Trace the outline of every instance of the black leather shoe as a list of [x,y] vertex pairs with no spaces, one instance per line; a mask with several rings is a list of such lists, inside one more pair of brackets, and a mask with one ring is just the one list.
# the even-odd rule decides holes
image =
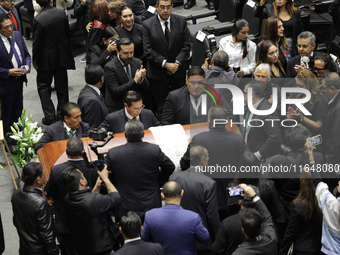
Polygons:
[[196,3],[195,1],[189,1],[184,5],[184,9],[190,9],[197,4]]
[[215,10],[215,7],[213,1],[209,1],[211,2],[208,2],[208,9],[211,10]]

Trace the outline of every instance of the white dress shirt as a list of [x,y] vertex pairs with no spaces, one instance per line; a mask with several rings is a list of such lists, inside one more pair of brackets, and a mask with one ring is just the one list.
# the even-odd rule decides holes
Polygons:
[[249,75],[253,72],[256,65],[256,51],[257,47],[255,43],[247,39],[247,45],[248,55],[243,59],[242,60],[243,53],[242,46],[242,42],[240,42],[235,46],[233,41],[232,34],[221,39],[219,43],[219,50],[223,50],[224,51],[228,54],[229,58],[229,66],[232,68],[236,68],[240,67],[241,68],[239,69],[244,71],[244,75]]

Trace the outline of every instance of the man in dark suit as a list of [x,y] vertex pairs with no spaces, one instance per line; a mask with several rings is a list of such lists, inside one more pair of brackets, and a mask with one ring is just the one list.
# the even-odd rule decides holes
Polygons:
[[115,254],[118,255],[127,255],[143,253],[143,255],[164,255],[163,250],[160,244],[156,243],[145,242],[141,239],[140,235],[142,228],[142,222],[140,218],[135,212],[129,212],[121,218],[120,223],[119,229],[123,236],[125,241],[123,247],[118,250]]
[[141,93],[146,92],[149,86],[148,80],[146,78],[146,69],[142,65],[140,60],[133,57],[134,51],[134,44],[127,38],[121,38],[117,44],[117,56],[115,56],[113,60],[106,64],[104,70],[104,75],[106,87],[106,97],[105,99],[108,106],[110,112],[116,111],[122,109],[124,106],[123,102],[123,98],[126,92],[130,90],[134,90]]
[[[226,130],[224,125],[213,124],[215,119],[227,119],[227,113],[226,109],[220,106],[215,106],[209,110],[208,117],[208,121],[209,131],[198,134],[193,137],[188,147],[187,151],[183,156],[180,162],[182,170],[184,170],[190,167],[190,163],[189,152],[191,147],[195,145],[200,145],[206,148],[209,154],[209,166],[214,167],[221,166],[219,167],[228,166],[237,166],[240,158],[244,150],[248,149],[244,141],[243,137],[239,134]],[[218,177],[214,179],[217,184],[217,193],[218,207],[221,220],[223,220],[228,214],[227,210],[228,206],[226,198],[226,188],[235,176],[233,173],[215,173],[211,178]]]
[[115,216],[119,218],[127,212],[132,211],[138,213],[142,218],[146,211],[157,207],[161,207],[161,199],[159,189],[164,184],[175,169],[173,162],[162,152],[159,146],[141,141],[144,135],[143,124],[139,121],[133,120],[126,123],[125,134],[128,143],[121,146],[111,148],[105,158],[105,163],[111,173],[110,178],[112,182],[119,190],[121,197],[121,203],[119,213]]
[[152,209],[146,213],[142,232],[141,236],[144,241],[153,241],[161,244],[165,254],[189,254],[193,255],[197,253],[194,245],[194,241],[204,242],[209,239],[209,233],[203,225],[200,217],[197,213],[183,209],[180,205],[184,192],[180,184],[173,181],[169,181],[164,186],[161,194],[165,201],[165,205],[161,208]]
[[7,14],[1,14],[0,17],[0,86],[1,113],[1,119],[3,120],[4,134],[10,132],[10,126],[15,122],[16,122],[21,115],[23,108],[23,82],[27,82],[26,74],[30,72],[31,58],[20,32],[16,31],[13,32],[13,25],[11,20]]
[[[277,121],[268,121],[273,119],[279,120],[279,117],[275,111],[273,113],[265,115],[260,115],[254,114],[249,111],[245,115],[244,122],[246,123],[241,128],[241,132],[244,137],[246,142],[250,149],[259,160],[268,158],[281,152],[281,144],[283,143],[279,125]],[[244,90],[246,103],[249,105],[248,88],[252,88],[252,95],[251,95],[253,107],[258,110],[267,110],[272,108],[272,105],[264,98],[265,94],[265,88],[262,84],[258,82],[254,82],[254,83],[246,85]]]
[[159,118],[160,118],[165,100],[170,90],[174,90],[185,85],[185,76],[187,68],[187,61],[191,47],[190,37],[186,22],[185,17],[175,15],[171,14],[173,6],[171,0],[157,0],[157,4],[156,6],[158,14],[148,19],[143,22],[143,43],[144,53],[147,59],[147,68],[148,72],[147,76],[150,83],[151,100],[155,105],[152,110],[157,113]]
[[81,112],[79,106],[74,103],[70,102],[65,104],[61,110],[61,114],[62,120],[61,120],[46,128],[43,135],[37,143],[35,147],[36,151],[43,147],[47,143],[54,141],[65,140],[70,138],[74,136],[79,137],[83,137],[88,136],[88,132],[90,128],[87,123],[82,122],[81,116]]
[[[37,2],[42,8],[41,12],[34,18],[33,25],[33,65],[37,71],[37,81],[38,91],[42,106],[44,117],[41,122],[46,125],[49,125],[56,121],[56,117],[60,119],[60,111],[63,105],[69,101],[68,90],[68,84],[67,69],[75,69],[74,61],[71,47],[68,20],[64,10],[51,6],[49,0],[37,0]],[[52,77],[54,81],[58,99],[57,112],[57,117],[55,114],[55,108],[51,99],[51,89]]]
[[211,246],[214,241],[220,225],[217,200],[217,187],[216,182],[209,177],[196,170],[200,168],[208,165],[209,155],[207,149],[202,146],[193,146],[190,150],[190,164],[191,166],[187,171],[175,172],[170,176],[169,180],[176,181],[181,185],[185,192],[181,201],[181,206],[185,209],[193,211],[199,214],[202,220],[204,227],[208,229],[210,237],[209,241],[204,243],[196,242],[195,246],[199,254],[210,254]]
[[258,254],[269,255],[278,253],[277,248],[277,243],[278,241],[276,236],[274,224],[271,216],[266,206],[257,193],[249,186],[245,184],[240,184],[240,186],[244,191],[244,197],[251,198],[255,205],[255,209],[250,208],[246,208],[240,211],[240,219],[242,228],[245,238],[244,242],[235,250],[234,255],[254,254]]
[[126,93],[124,97],[124,108],[116,112],[111,113],[107,115],[104,121],[100,124],[99,128],[104,128],[108,131],[115,133],[120,133],[125,131],[125,123],[133,119],[138,120],[143,123],[145,130],[151,127],[160,125],[160,123],[149,109],[144,109],[144,107],[141,95],[137,92],[132,90]]
[[7,14],[10,18],[12,22],[14,31],[19,31],[22,35],[22,32],[21,21],[20,21],[18,12],[16,9],[14,3],[16,2],[13,0],[0,0],[0,15],[5,14]]
[[92,127],[98,127],[103,121],[108,114],[108,109],[104,101],[104,99],[100,91],[100,90],[103,85],[104,81],[104,73],[102,67],[98,65],[93,65],[91,66],[89,65],[85,67],[85,78],[86,84],[84,88],[80,91],[78,99],[78,104],[81,110],[83,120],[87,123]]
[[[113,247],[115,243],[115,227],[109,212],[114,211],[120,200],[120,196],[117,189],[110,181],[108,176],[109,174],[106,167],[101,171],[97,171],[99,176],[95,185],[91,193],[87,186],[87,180],[81,171],[73,167],[69,167],[63,171],[61,178],[62,182],[67,188],[68,194],[65,198],[64,203],[65,213],[74,242],[78,254],[89,255],[109,255],[113,254]],[[105,187],[107,194],[100,194],[101,187]]]
[[[196,66],[194,66],[189,69],[186,82],[187,86],[181,88],[171,92],[169,94],[165,101],[163,109],[162,118],[162,124],[166,125],[175,124],[180,124],[182,125],[198,123],[207,122],[207,115],[201,112],[204,105],[202,95],[204,91],[205,87],[205,73],[203,69]],[[228,110],[229,119],[233,118],[232,112],[232,108],[230,106],[225,100],[223,96],[221,96],[222,105]],[[210,97],[206,97],[207,106],[204,108],[209,109],[215,105],[214,101]]]
[[[340,163],[339,154],[340,156],[340,135],[339,131],[340,127],[340,87],[339,76],[335,73],[331,73],[328,79],[325,79],[322,83],[322,90],[325,94],[329,100],[327,107],[327,113],[324,119],[323,124],[324,122],[322,133],[323,137],[323,141],[325,145],[325,152],[326,162],[332,165],[336,165]],[[338,178],[335,174],[331,174],[333,179],[328,180],[328,184],[332,190],[334,188],[337,182]]]
[[297,46],[299,55],[296,56],[289,60],[287,64],[287,68],[286,77],[289,78],[295,78],[297,74],[299,71],[304,69],[305,68],[312,70],[314,65],[314,54],[316,54],[312,51],[315,49],[316,45],[316,38],[314,34],[308,31],[304,31],[298,35],[297,42]]
[[51,169],[49,179],[44,189],[48,197],[52,198],[54,202],[55,212],[55,226],[57,235],[61,250],[63,254],[76,254],[74,246],[66,220],[65,212],[64,207],[64,199],[67,194],[67,189],[63,184],[60,177],[62,173],[65,169],[69,167],[73,167],[79,169],[84,175],[88,181],[89,186],[92,188],[95,184],[98,175],[95,169],[88,169],[82,157],[82,153],[84,149],[83,143],[81,139],[76,137],[71,137],[67,144],[66,153],[68,157],[68,161],[54,166]]

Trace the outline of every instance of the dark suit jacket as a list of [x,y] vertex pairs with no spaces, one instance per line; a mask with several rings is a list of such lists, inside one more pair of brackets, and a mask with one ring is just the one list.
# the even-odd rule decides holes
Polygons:
[[100,65],[103,69],[105,65],[105,64],[109,62],[113,57],[115,53],[110,53],[107,49],[107,47],[101,47],[97,45],[93,45],[89,50],[87,53],[86,58],[86,64],[89,65]]
[[153,241],[161,244],[165,254],[178,255],[176,254],[187,255],[192,255],[197,254],[194,244],[195,240],[202,242],[209,240],[209,234],[207,230],[203,225],[200,217],[197,213],[183,209],[180,205],[170,204],[166,204],[161,208],[152,209],[146,213],[142,232],[141,236],[144,241]]
[[[170,92],[167,97],[164,104],[162,115],[162,124],[166,125],[175,124],[180,124],[182,125],[198,123],[207,122],[207,115],[201,115],[201,108],[200,108],[196,117],[195,111],[192,106],[190,99],[190,95],[186,85],[183,87],[178,89]],[[228,116],[231,120],[233,118],[231,106],[227,103],[223,96],[221,96],[222,105],[228,110]],[[209,109],[215,105],[210,96],[207,96],[207,113]]]
[[48,5],[42,9],[40,13],[33,19],[33,60],[37,65],[40,71],[53,71],[61,69],[75,69],[75,66],[72,51],[70,40],[70,36],[68,19],[64,10]]
[[[114,112],[113,112],[107,115],[104,121],[100,124],[99,128],[104,128],[108,131],[112,131],[114,133],[120,133],[125,132],[125,124],[128,120],[126,116],[125,115],[125,108],[122,109],[118,111]],[[147,109],[143,109],[140,114],[139,116],[139,120],[143,123],[144,127],[144,130],[146,130],[153,126],[158,126],[161,124],[160,123],[154,115],[153,112]]]
[[259,212],[262,217],[262,226],[261,233],[258,237],[254,238],[246,239],[235,251],[232,255],[256,254],[270,255],[277,254],[277,239],[274,225],[270,213],[261,199],[254,203],[255,209]]
[[142,253],[144,255],[164,255],[163,250],[160,244],[156,243],[153,243],[145,242],[142,240],[138,240],[130,242],[129,242],[123,245],[123,247],[118,250],[115,254],[118,255],[127,255],[138,254]]
[[[187,169],[190,165],[189,155],[190,147],[196,145],[200,145],[204,147],[208,150],[209,154],[209,166],[227,166],[229,165],[234,166],[238,166],[239,159],[242,154],[244,150],[248,149],[246,144],[242,136],[233,132],[228,131],[223,128],[221,129],[210,129],[210,131],[201,133],[194,136],[191,142],[188,147],[187,152],[183,156],[180,162],[182,170]],[[217,182],[217,195],[218,205],[219,209],[226,209],[228,205],[227,206],[226,193],[226,188],[231,180],[235,177],[233,173],[220,173],[219,178],[214,180]]]
[[96,91],[86,84],[85,87],[80,91],[78,99],[78,104],[81,110],[82,116],[82,120],[90,125],[90,127],[98,127],[103,121],[108,114],[108,109],[104,101]]
[[[298,75],[297,74],[294,68],[295,65],[300,65],[301,63],[301,57],[299,54],[288,61],[287,65],[287,69],[286,76],[288,78],[294,78]],[[313,63],[314,58],[312,57],[308,57],[310,58],[310,62],[308,63],[309,67],[309,69],[312,69],[314,65],[314,61]],[[315,52],[314,51],[313,56],[315,56]]]
[[140,92],[148,90],[149,85],[148,81],[145,77],[141,84],[137,84],[133,79],[137,70],[141,68],[141,61],[134,57],[130,65],[131,68],[132,80],[129,80],[124,68],[119,59],[115,55],[114,59],[109,62],[105,65],[104,72],[105,85],[106,87],[105,100],[108,107],[117,110],[122,109],[124,106],[123,102],[123,98],[126,92],[130,90],[134,90]]
[[185,191],[183,197],[181,201],[181,206],[185,209],[193,211],[199,214],[202,220],[203,225],[208,229],[210,236],[209,242],[201,243],[196,242],[196,248],[199,250],[210,249],[213,241],[214,241],[220,225],[218,210],[217,197],[217,187],[216,182],[209,177],[201,173],[196,172],[194,167],[190,167],[188,170],[180,172],[175,172],[170,176],[169,180],[175,181],[179,183]]
[[105,162],[111,172],[110,179],[119,191],[121,198],[121,210],[118,216],[119,217],[123,216],[126,212],[131,211],[138,213],[142,217],[146,211],[157,207],[161,207],[160,187],[166,182],[174,170],[175,167],[171,160],[162,152],[158,145],[156,145],[141,141],[135,142],[128,142],[124,145],[113,148],[111,148],[105,158]]
[[68,192],[61,180],[61,175],[64,170],[69,167],[74,167],[80,170],[84,175],[84,176],[88,182],[88,185],[92,188],[95,184],[98,175],[95,169],[88,169],[83,159],[79,160],[69,160],[66,162],[53,166],[50,173],[49,179],[44,189],[48,196],[54,199],[55,211],[56,216],[55,219],[55,225],[57,233],[69,233],[69,228],[67,225],[64,207],[64,199]]
[[[35,146],[36,151],[43,147],[46,143],[54,141],[64,140],[69,139],[69,135],[68,135],[66,130],[64,127],[63,122],[64,121],[60,120],[45,128],[43,136],[40,139]],[[87,123],[81,122],[79,127],[76,131],[76,136],[79,137],[83,137],[88,136],[88,132],[90,128],[90,127]]]
[[[21,86],[23,81],[27,82],[27,80],[26,75],[19,79],[14,78],[16,77],[9,76],[9,69],[10,69],[14,68],[13,64],[11,60],[4,44],[2,40],[0,40],[0,95],[4,95],[11,92],[11,91],[15,85],[19,83]],[[15,42],[18,46],[22,57],[22,65],[27,65],[31,67],[31,57],[28,51],[24,41],[19,31],[14,31],[13,33],[15,38]]]
[[[19,18],[19,16],[18,12],[16,8],[15,8],[10,12],[12,12],[17,22],[18,26],[18,32],[19,30],[20,34],[22,34],[22,30],[21,21]],[[0,8],[0,15],[5,14],[6,14],[2,8]],[[13,30],[16,31],[17,31],[16,27],[15,27],[13,23]]]
[[[251,125],[255,127],[251,127],[249,131],[247,139],[247,143],[250,149],[254,153],[259,151],[263,159],[270,157],[277,154],[280,154],[281,150],[281,145],[283,142],[278,123],[278,121],[273,121],[273,125],[271,121],[265,121],[271,119],[280,119],[276,112],[269,115],[259,115],[253,114],[252,121]],[[271,108],[271,104],[265,99],[263,99],[258,106],[256,110],[266,110]],[[260,121],[256,121],[255,119],[262,120],[264,124],[260,127],[256,127],[262,124]]]
[[144,53],[147,59],[147,71],[148,69],[147,77],[151,79],[160,80],[168,79],[167,70],[161,66],[165,58],[169,63],[173,63],[177,60],[181,63],[177,71],[173,76],[176,79],[186,78],[187,62],[191,48],[191,44],[190,37],[186,22],[185,17],[172,14],[170,17],[170,34],[169,43],[167,42],[157,15],[154,16],[144,21],[143,24],[144,28],[143,33],[143,43]]

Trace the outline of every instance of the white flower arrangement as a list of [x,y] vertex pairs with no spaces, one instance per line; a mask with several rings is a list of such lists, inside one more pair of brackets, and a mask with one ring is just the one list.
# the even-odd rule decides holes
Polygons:
[[39,140],[43,134],[41,127],[37,127],[38,122],[33,122],[32,115],[28,118],[27,116],[25,120],[26,109],[24,109],[21,116],[19,118],[17,123],[13,123],[13,126],[11,126],[12,133],[9,133],[11,139],[15,140],[15,149],[17,153],[17,156],[12,156],[13,161],[18,164],[18,166],[22,168],[29,162],[34,158],[38,157],[37,156],[34,150],[35,145]]

